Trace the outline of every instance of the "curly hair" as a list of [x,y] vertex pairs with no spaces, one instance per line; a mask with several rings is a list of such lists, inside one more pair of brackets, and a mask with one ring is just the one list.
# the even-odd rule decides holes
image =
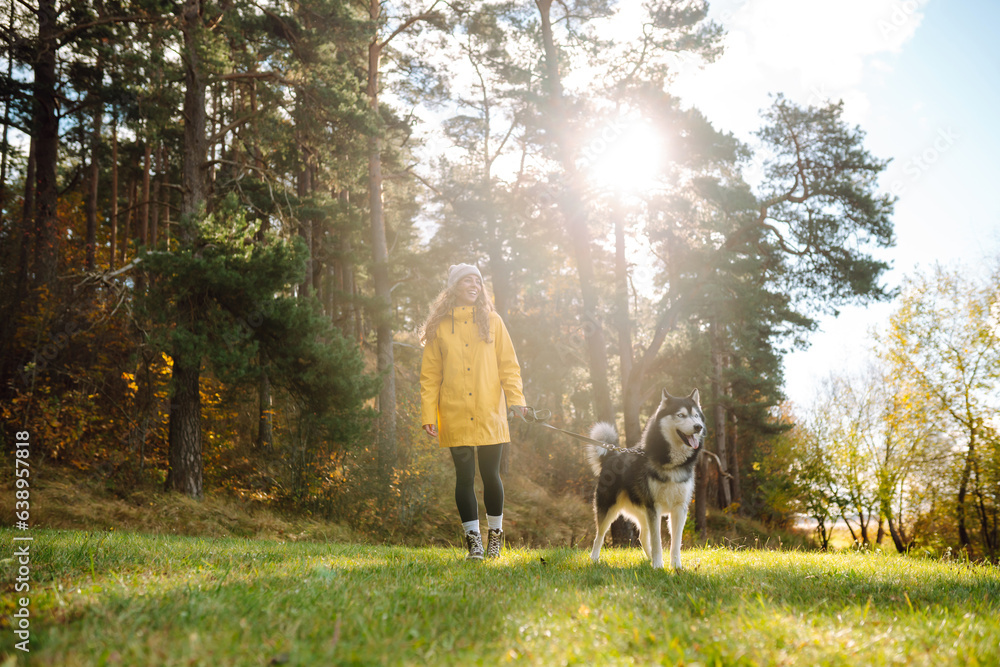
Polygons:
[[[449,315],[453,315],[453,311],[457,304],[456,294],[458,286],[453,289],[445,289],[441,291],[432,303],[429,316],[418,331],[420,343],[425,346],[436,338],[439,326]],[[495,309],[491,298],[485,288],[480,291],[474,306],[474,320],[478,326],[480,338],[485,342],[493,342],[490,333],[490,315]]]

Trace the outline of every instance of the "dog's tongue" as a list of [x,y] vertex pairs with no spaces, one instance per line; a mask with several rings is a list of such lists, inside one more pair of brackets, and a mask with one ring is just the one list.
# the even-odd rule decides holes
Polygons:
[[699,445],[698,438],[693,434],[689,435],[683,435],[688,445],[693,449],[698,449]]

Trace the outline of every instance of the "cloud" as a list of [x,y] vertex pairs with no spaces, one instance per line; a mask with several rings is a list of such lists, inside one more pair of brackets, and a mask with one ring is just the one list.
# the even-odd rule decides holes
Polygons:
[[819,103],[829,99],[845,99],[845,116],[858,123],[868,111],[868,101],[861,88],[866,76],[882,76],[890,72],[892,58],[914,34],[923,19],[923,9],[929,0],[748,0],[743,2],[722,1],[713,6],[712,16],[726,28],[725,53],[718,61],[702,69],[690,64],[682,70],[672,90],[690,104],[699,108],[721,128],[744,134],[757,126],[757,112],[768,104],[768,94],[780,92],[800,103]]

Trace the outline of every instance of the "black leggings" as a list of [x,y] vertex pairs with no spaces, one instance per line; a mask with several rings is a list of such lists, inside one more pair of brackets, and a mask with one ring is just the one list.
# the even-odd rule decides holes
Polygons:
[[478,507],[475,491],[475,452],[478,451],[479,467],[484,487],[484,502],[488,516],[500,516],[503,512],[504,493],[500,473],[500,465],[504,444],[500,444],[475,447],[467,446],[450,448],[456,471],[456,481],[455,498],[462,522],[478,520]]

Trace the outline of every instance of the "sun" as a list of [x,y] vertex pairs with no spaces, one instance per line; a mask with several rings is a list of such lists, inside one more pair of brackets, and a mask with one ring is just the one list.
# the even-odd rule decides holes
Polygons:
[[638,194],[652,188],[660,176],[665,163],[666,149],[661,136],[648,121],[639,120],[625,123],[611,123],[601,129],[599,135],[584,148],[584,171],[595,186],[623,195]]

